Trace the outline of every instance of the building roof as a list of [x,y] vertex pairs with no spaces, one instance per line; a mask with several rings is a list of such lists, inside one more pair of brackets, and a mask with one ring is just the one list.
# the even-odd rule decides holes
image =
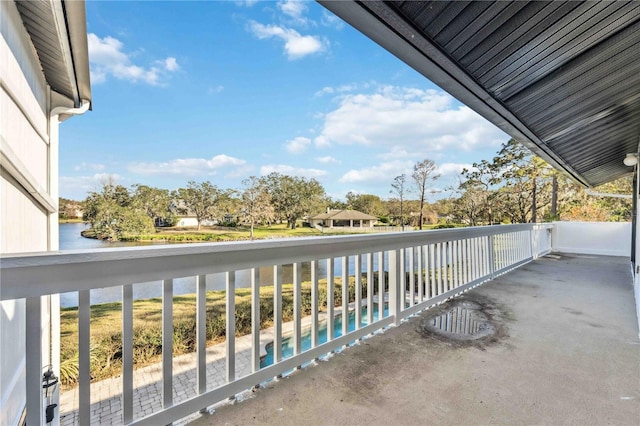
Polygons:
[[329,210],[328,212],[319,214],[310,218],[316,220],[322,220],[326,219],[337,220],[377,220],[377,217],[366,214],[356,210]]
[[56,0],[49,1],[19,0],[16,4],[26,30],[30,37],[39,59],[46,80],[52,90],[73,101],[74,108],[80,108],[84,102],[91,102],[91,93],[86,22],[85,4],[83,0],[66,1]]
[[323,5],[513,137],[523,143],[555,167],[563,170],[576,181],[587,186],[595,186],[615,179],[633,170],[622,163],[626,153],[637,153],[640,136],[640,2],[504,1],[339,1],[318,0]]

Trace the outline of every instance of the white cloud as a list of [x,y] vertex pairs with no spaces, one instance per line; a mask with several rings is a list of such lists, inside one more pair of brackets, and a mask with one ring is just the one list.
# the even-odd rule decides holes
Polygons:
[[333,163],[339,163],[339,160],[331,156],[326,156],[322,157],[317,157],[314,159],[320,163],[326,164]]
[[289,153],[294,154],[300,154],[304,152],[311,144],[311,139],[304,137],[297,137],[290,141],[285,144],[285,148]]
[[309,168],[299,168],[287,165],[263,165],[260,170],[261,175],[264,176],[274,172],[286,175],[299,176],[310,178],[315,178],[322,177],[327,175],[326,171],[317,169]]
[[337,108],[325,115],[321,134],[313,140],[317,146],[327,146],[333,144],[359,144],[367,146],[392,147],[398,151],[418,152],[430,154],[453,149],[468,151],[490,147],[497,147],[508,138],[504,133],[466,106],[458,106],[450,95],[438,90],[425,90],[403,87],[385,86],[378,88],[374,94],[347,94],[341,97]]
[[324,51],[327,47],[328,41],[320,39],[318,36],[302,35],[295,30],[288,28],[275,25],[264,25],[254,21],[249,21],[249,29],[254,35],[260,39],[266,39],[274,37],[279,38],[285,42],[284,49],[287,55],[290,60],[298,59],[308,55]]
[[237,6],[251,7],[257,3],[258,3],[258,0],[236,0],[235,2]]
[[328,12],[327,10],[323,10],[321,21],[322,25],[335,28],[337,30],[342,30],[344,27],[344,22],[338,17],[332,13]]
[[177,71],[180,67],[177,62],[176,58],[172,57],[167,57],[164,61],[164,65],[166,70],[169,71],[174,72],[172,71]]
[[303,1],[295,0],[280,0],[277,5],[278,9],[283,13],[293,18],[299,19],[302,17],[303,13],[307,11],[307,5]]
[[334,87],[330,86],[323,87],[323,88],[315,93],[315,96],[321,96],[329,94],[341,94],[351,92],[362,89],[366,89],[370,87],[372,83],[353,83],[349,84],[346,84]]
[[103,173],[97,173],[93,175],[77,176],[60,176],[59,180],[60,194],[63,197],[78,200],[84,200],[87,196],[89,192],[100,191],[102,187],[102,185],[110,180],[119,184],[125,179],[121,176],[117,174]]
[[224,90],[224,86],[220,85],[213,87],[209,87],[209,90],[208,88],[207,93],[211,95],[214,94],[220,93]]
[[394,177],[404,173],[409,175],[415,162],[408,160],[405,161],[399,160],[394,161],[386,161],[379,165],[374,166],[358,170],[350,170],[339,179],[340,182],[345,183],[365,182],[369,183],[382,182],[391,182]]
[[465,168],[469,170],[473,169],[472,164],[456,163],[444,163],[437,166],[436,174],[437,173],[443,177],[458,176]]
[[121,80],[127,80],[133,82],[144,82],[151,85],[160,85],[164,79],[171,73],[179,70],[179,65],[175,57],[168,57],[162,60],[155,60],[153,66],[146,67],[133,64],[130,55],[123,51],[124,46],[123,43],[114,37],[108,36],[101,38],[95,34],[89,32],[88,37],[88,47],[91,70],[91,78],[93,84],[98,84],[106,81],[107,77],[111,76]]
[[228,167],[237,167],[246,165],[246,161],[241,159],[221,154],[208,159],[197,158],[177,159],[165,162],[139,162],[129,164],[128,170],[133,173],[147,175],[180,175],[191,176],[201,174],[215,175],[220,169]]
[[87,170],[100,171],[105,170],[106,166],[102,164],[96,163],[91,163],[83,162],[78,165],[74,166],[74,170],[76,171]]

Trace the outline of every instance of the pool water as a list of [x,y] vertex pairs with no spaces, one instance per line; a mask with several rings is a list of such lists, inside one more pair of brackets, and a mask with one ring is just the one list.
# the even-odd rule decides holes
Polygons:
[[[285,359],[294,355],[294,340],[293,335],[282,338],[282,358]],[[311,326],[302,330],[301,341],[301,352],[311,349]],[[273,351],[273,343],[267,345],[265,349],[267,353],[261,360],[260,367],[262,368],[274,364]],[[327,323],[324,321],[318,325],[318,345],[327,342]],[[333,337],[336,338],[342,336],[342,314],[334,318]],[[349,313],[349,319],[348,332],[355,331],[355,311]],[[361,309],[362,323],[361,327],[368,325],[367,316],[367,308],[366,306]],[[378,313],[378,305],[374,303],[373,316],[374,320],[380,320]],[[388,307],[385,307],[384,313],[384,317],[388,316]]]

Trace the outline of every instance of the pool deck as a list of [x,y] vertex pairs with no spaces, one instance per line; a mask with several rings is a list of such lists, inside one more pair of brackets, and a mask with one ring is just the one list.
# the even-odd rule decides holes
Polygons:
[[626,258],[558,254],[539,259],[470,292],[465,297],[485,305],[498,330],[494,337],[464,343],[421,331],[421,324],[432,310],[336,354],[328,361],[300,370],[245,397],[242,402],[217,408],[215,413],[204,415],[192,422],[194,426],[218,424],[233,425],[271,424],[276,425],[317,425],[516,424],[638,425],[640,421],[640,346],[629,262]]

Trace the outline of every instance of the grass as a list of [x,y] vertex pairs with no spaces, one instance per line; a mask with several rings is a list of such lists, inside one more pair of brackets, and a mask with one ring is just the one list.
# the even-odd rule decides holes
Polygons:
[[[120,375],[122,367],[122,321],[121,302],[91,305],[91,380],[98,380]],[[160,298],[133,301],[134,329],[133,345],[135,369],[159,361],[162,353],[162,302]],[[196,351],[196,298],[194,294],[174,296],[173,303],[173,356]],[[61,381],[65,387],[72,387],[77,383],[78,345],[78,314],[77,307],[61,309]],[[206,303],[206,332],[207,346],[223,342],[226,334],[226,291],[208,291]],[[240,336],[251,333],[251,289],[237,289],[235,293],[236,310],[235,315],[236,326],[235,335]],[[260,307],[261,329],[273,326],[273,286],[262,286],[260,290]],[[282,303],[283,309],[283,321],[293,321],[293,284],[284,284],[283,289]],[[311,314],[311,285],[309,281],[302,284],[302,316]],[[335,306],[342,306],[342,280],[336,276],[334,294]],[[326,280],[319,280],[319,309],[326,309]],[[355,278],[349,277],[349,302],[355,300]],[[377,294],[377,274],[374,274],[374,287]],[[367,285],[363,282],[363,293]]]
[[[217,226],[207,227],[202,226],[200,230],[192,228],[156,228],[157,234],[129,236],[120,239],[123,241],[156,241],[179,242],[209,242],[250,240],[250,228],[245,226],[231,227],[221,227]],[[344,235],[349,234],[342,232],[322,232],[315,228],[307,227],[298,227],[292,230],[287,228],[286,224],[279,224],[268,226],[258,226],[254,227],[254,239],[282,238],[312,236]],[[86,231],[85,236],[91,236]]]

